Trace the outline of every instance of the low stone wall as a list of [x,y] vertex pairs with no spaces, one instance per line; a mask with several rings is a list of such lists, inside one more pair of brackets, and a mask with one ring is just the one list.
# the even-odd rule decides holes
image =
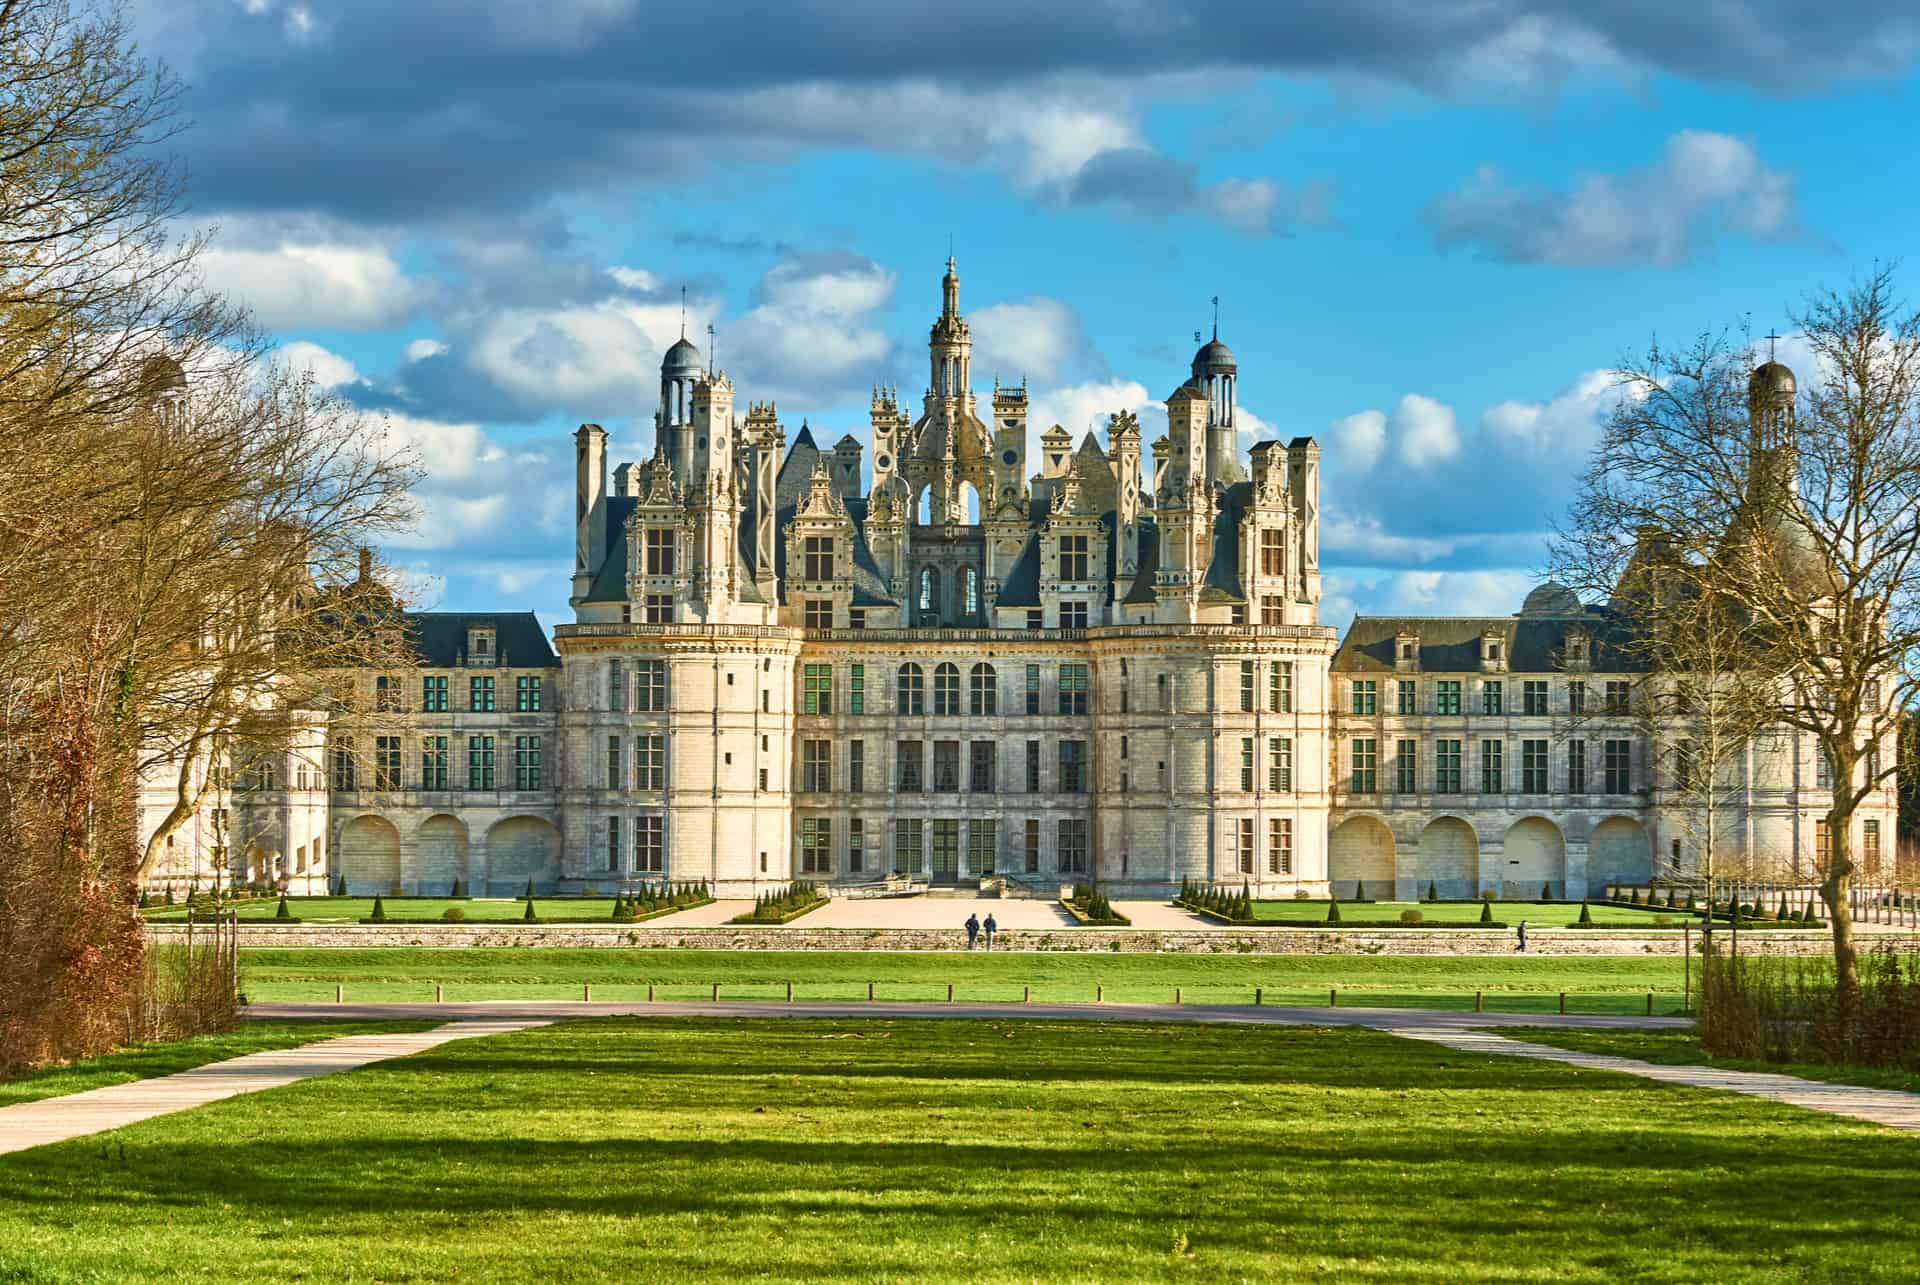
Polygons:
[[[965,933],[957,929],[825,929],[729,926],[672,928],[607,924],[526,926],[473,924],[239,926],[240,947],[317,948],[432,947],[605,947],[755,951],[964,951]],[[1506,955],[1514,953],[1513,931],[1390,929],[1343,931],[1336,929],[1268,929],[1160,930],[1128,928],[1062,928],[1001,932],[996,939],[995,951],[1218,954]],[[1680,956],[1684,950],[1680,932],[1545,930],[1529,931],[1529,954],[1544,956]],[[1822,955],[1831,951],[1831,938],[1823,931],[1766,930],[1740,934],[1743,954]],[[184,939],[184,928],[153,924],[148,939],[162,944]]]

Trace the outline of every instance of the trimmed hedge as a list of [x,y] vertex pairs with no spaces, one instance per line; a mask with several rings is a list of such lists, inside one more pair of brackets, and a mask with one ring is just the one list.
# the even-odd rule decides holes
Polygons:
[[1131,920],[1115,911],[1106,895],[1090,884],[1075,884],[1072,895],[1060,902],[1081,926],[1131,926]]

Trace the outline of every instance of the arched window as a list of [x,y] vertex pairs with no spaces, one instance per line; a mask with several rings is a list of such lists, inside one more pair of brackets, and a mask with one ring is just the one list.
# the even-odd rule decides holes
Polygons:
[[921,667],[913,662],[902,665],[898,675],[897,686],[898,693],[897,712],[901,715],[922,715],[924,711],[924,676]]
[[970,618],[976,616],[980,610],[978,573],[976,568],[968,566],[961,571],[960,598],[960,611],[963,616]]
[[949,662],[944,662],[936,667],[934,678],[934,714],[941,716],[951,716],[960,714],[960,674],[957,666]]
[[929,567],[921,570],[918,601],[920,611],[937,611],[939,591],[939,576],[936,569]]
[[973,665],[970,674],[970,714],[991,716],[997,714],[997,675],[993,666],[984,662]]

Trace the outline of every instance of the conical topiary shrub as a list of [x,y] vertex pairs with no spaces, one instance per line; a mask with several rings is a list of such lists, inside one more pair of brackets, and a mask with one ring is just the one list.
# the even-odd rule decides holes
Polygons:
[[292,918],[287,898],[284,894],[279,897],[275,918],[279,920],[284,920]]
[[459,879],[454,879],[449,896],[453,899],[460,899],[465,896],[464,885],[463,881]]
[[1629,904],[1633,905],[1637,905],[1641,904],[1640,891],[1637,887],[1630,890]]
[[531,901],[535,895],[533,879],[529,877],[524,892],[524,899]]
[[373,922],[385,922],[387,918],[382,897],[376,894],[371,913],[369,917]]
[[1482,901],[1482,909],[1479,918],[1479,922],[1483,924],[1490,924],[1494,922],[1493,915],[1490,902]]
[[1341,915],[1337,901],[1330,901],[1326,922],[1331,923],[1336,923],[1341,922]]
[[1543,883],[1540,898],[1543,902],[1552,900],[1552,891],[1550,883]]
[[1357,902],[1362,902],[1366,900],[1364,881],[1360,880],[1356,880],[1354,895],[1353,899]]
[[138,907],[142,909],[148,908],[152,904],[151,893],[143,889],[138,900]]
[[1437,902],[1439,899],[1437,888],[1437,882],[1430,880],[1429,888],[1426,899],[1430,902]]
[[176,904],[172,886],[168,885],[164,891],[164,904],[168,906],[172,906]]
[[523,917],[523,921],[535,921],[537,917],[535,911],[534,901],[530,895],[526,901]]
[[1584,898],[1581,903],[1580,913],[1577,921],[1579,925],[1586,926],[1591,926],[1593,922],[1588,902]]

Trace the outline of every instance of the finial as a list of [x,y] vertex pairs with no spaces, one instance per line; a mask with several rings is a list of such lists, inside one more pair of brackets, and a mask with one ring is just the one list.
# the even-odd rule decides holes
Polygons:
[[1217,342],[1218,338],[1218,312],[1220,300],[1219,295],[1214,295],[1211,300],[1213,307],[1213,340]]
[[1775,358],[1775,341],[1782,336],[1776,334],[1770,333],[1764,337],[1769,341],[1769,363],[1773,362]]
[[680,337],[682,341],[686,338],[686,285],[681,286],[680,327]]
[[718,370],[717,361],[717,348],[715,327],[710,323],[705,327],[709,341],[708,352],[709,365],[708,372],[710,377]]

